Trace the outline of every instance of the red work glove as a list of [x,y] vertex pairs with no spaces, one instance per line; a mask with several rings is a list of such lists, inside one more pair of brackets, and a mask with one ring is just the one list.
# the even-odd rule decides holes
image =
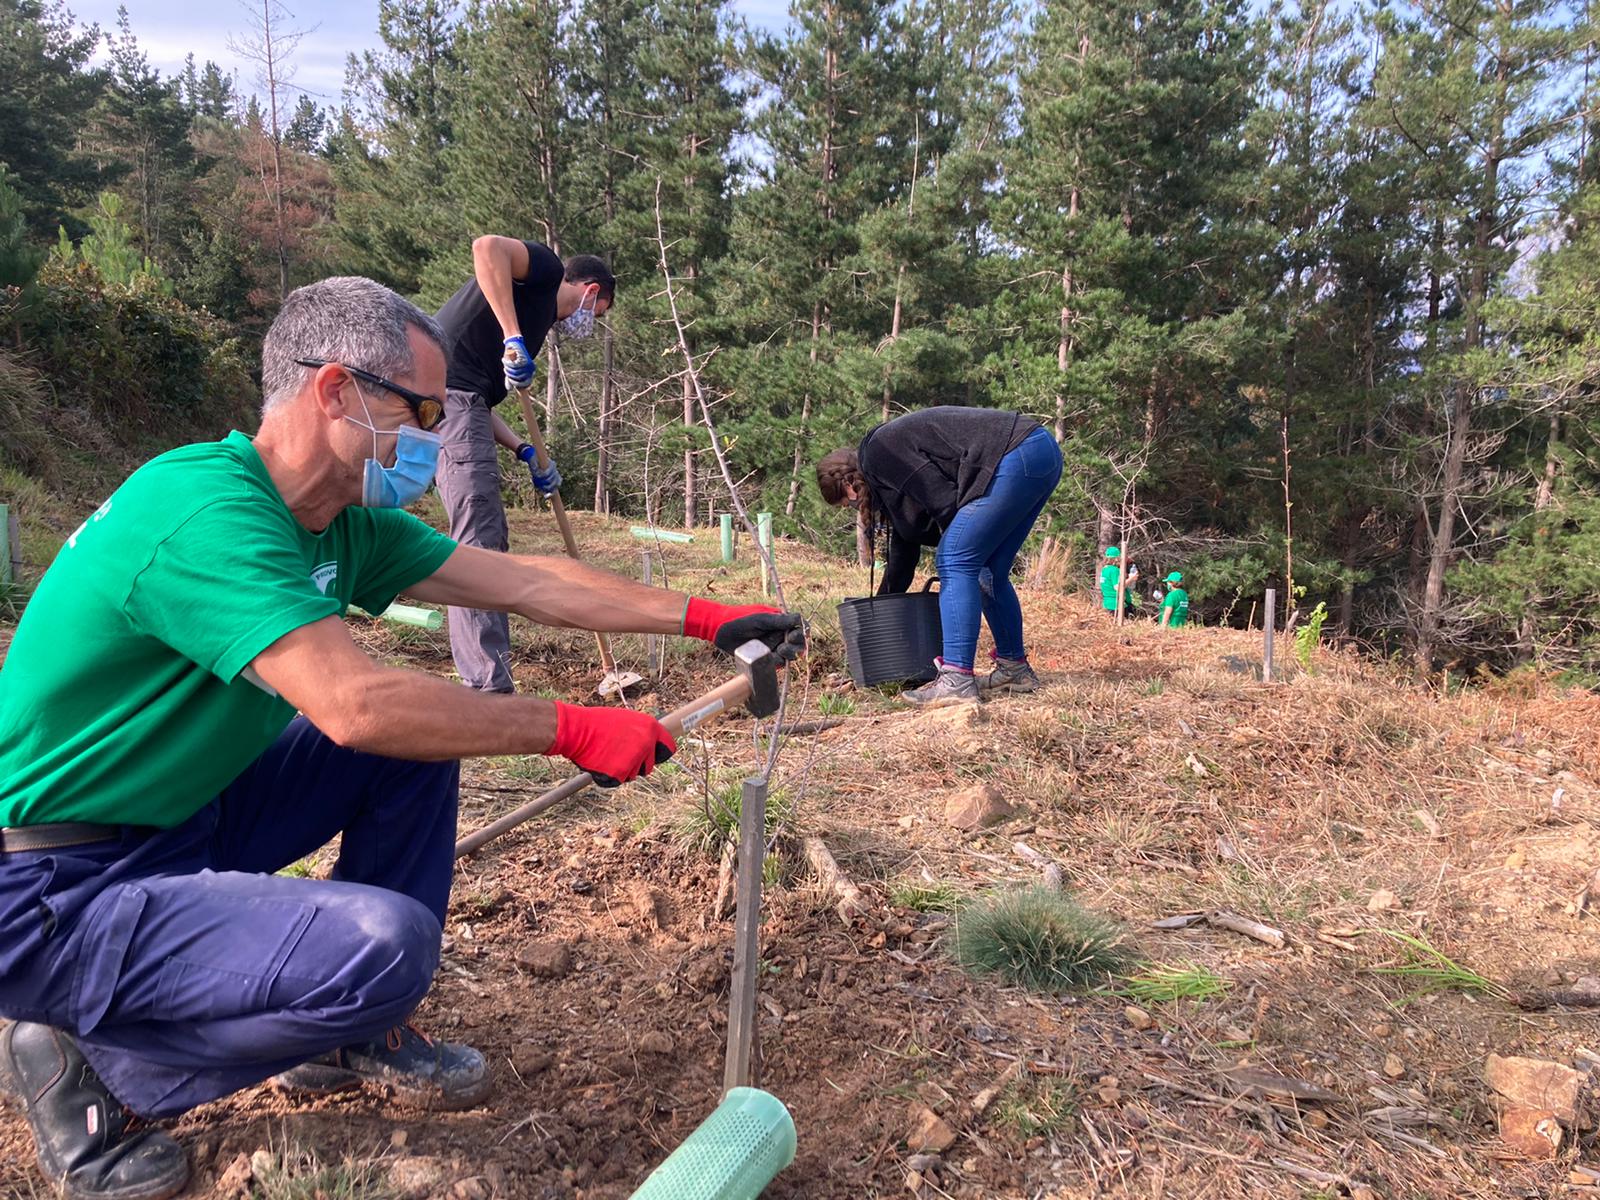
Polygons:
[[609,707],[587,707],[555,702],[557,713],[556,737],[546,755],[564,757],[593,776],[595,783],[602,787],[613,787],[642,775],[648,775],[655,766],[668,760],[676,750],[675,738],[649,713]]
[[787,662],[798,656],[805,648],[805,637],[802,618],[798,614],[788,613],[767,605],[726,605],[691,596],[687,603],[683,623],[683,635],[710,642],[725,653],[732,654],[739,646],[752,639],[761,640],[776,653],[779,661]]

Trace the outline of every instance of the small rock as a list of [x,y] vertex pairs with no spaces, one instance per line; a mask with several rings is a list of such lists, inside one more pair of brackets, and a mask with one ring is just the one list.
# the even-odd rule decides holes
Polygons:
[[658,1055],[668,1055],[672,1053],[675,1045],[674,1040],[671,1035],[663,1031],[649,1031],[640,1037],[637,1044],[638,1051],[643,1054]]
[[1381,912],[1401,908],[1400,901],[1393,891],[1386,889],[1378,889],[1370,898],[1367,905],[1368,910],[1374,912]]
[[908,1170],[919,1172],[925,1175],[930,1172],[935,1171],[941,1166],[940,1156],[935,1154],[916,1154],[907,1158],[904,1164]]
[[220,1198],[247,1197],[250,1193],[250,1183],[253,1175],[250,1157],[240,1152],[230,1162],[223,1172],[215,1186],[213,1194]]
[[1135,1030],[1144,1031],[1150,1029],[1154,1024],[1154,1019],[1148,1011],[1136,1006],[1129,1005],[1124,1008],[1123,1013],[1126,1020]]
[[533,942],[525,945],[516,952],[515,959],[516,963],[537,977],[546,978],[560,978],[570,973],[572,966],[572,954],[570,948],[563,943],[545,942]]
[[1381,1200],[1378,1194],[1372,1187],[1362,1184],[1352,1186],[1350,1194],[1351,1200]]
[[1372,1027],[1372,1036],[1379,1038],[1386,1038],[1392,1035],[1394,1031],[1392,1025],[1385,1022],[1380,1022]]
[[912,828],[916,822],[916,818],[914,814],[907,814],[898,818],[897,823],[900,828],[908,830]]
[[1006,819],[1015,811],[994,785],[987,783],[953,793],[946,799],[945,812],[946,821],[955,828],[970,832],[989,827]]
[[277,1157],[269,1149],[261,1148],[253,1152],[250,1157],[250,1167],[252,1177],[257,1180],[262,1180],[274,1172],[278,1165]]
[[921,1172],[913,1170],[906,1173],[906,1189],[915,1195],[921,1192],[924,1185],[924,1178]]
[[525,1079],[549,1069],[554,1064],[554,1055],[538,1046],[525,1044],[515,1048],[512,1053],[511,1060],[514,1071],[518,1076]]
[[1577,1123],[1580,1096],[1585,1076],[1574,1069],[1552,1061],[1512,1056],[1503,1057],[1491,1054],[1487,1058],[1484,1070],[1485,1083],[1511,1103],[1512,1107],[1553,1113],[1562,1124],[1572,1126]]
[[392,1147],[396,1149],[403,1149],[406,1145],[408,1141],[408,1134],[406,1130],[402,1129],[397,1129],[391,1135],[390,1141]]
[[976,1158],[968,1158],[962,1161],[961,1170],[965,1173],[970,1174],[976,1172],[978,1168],[978,1163]]
[[666,927],[671,921],[671,907],[666,895],[642,880],[635,880],[628,888],[628,898],[635,913],[648,929],[659,929]]
[[444,1164],[439,1159],[417,1156],[400,1156],[391,1161],[388,1170],[388,1181],[400,1200],[420,1200],[442,1190],[446,1173]]
[[451,1188],[448,1194],[449,1200],[490,1200],[490,1189],[482,1178],[474,1176],[457,1181]]
[[912,1107],[912,1125],[905,1139],[910,1150],[938,1153],[948,1150],[955,1142],[959,1134],[929,1107],[920,1103]]
[[1405,1066],[1397,1055],[1391,1053],[1385,1056],[1383,1064],[1383,1074],[1392,1079],[1398,1079],[1404,1076],[1406,1072]]
[[1505,868],[1509,870],[1521,870],[1526,866],[1527,858],[1526,851],[1519,849],[1510,854],[1505,861]]
[[1313,1108],[1306,1111],[1304,1115],[1305,1122],[1314,1129],[1326,1129],[1330,1124],[1330,1119],[1325,1111]]
[[1500,1114],[1500,1137],[1509,1147],[1531,1159],[1553,1159],[1559,1151],[1563,1138],[1562,1126],[1555,1113],[1547,1109],[1511,1107]]
[[937,1112],[942,1111],[953,1102],[953,1098],[946,1090],[936,1083],[930,1080],[924,1080],[918,1084],[915,1090],[917,1095],[924,1103]]

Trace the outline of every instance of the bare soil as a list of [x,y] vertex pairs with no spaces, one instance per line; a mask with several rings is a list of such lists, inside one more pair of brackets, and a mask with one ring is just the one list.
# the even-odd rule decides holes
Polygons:
[[[842,717],[836,726],[784,740],[773,784],[785,817],[762,937],[759,1082],[789,1105],[799,1131],[799,1158],[766,1192],[771,1197],[923,1197],[1238,1196],[1504,1197],[1557,1195],[1592,1148],[1593,1129],[1572,1131],[1557,1162],[1523,1162],[1500,1142],[1482,1060],[1493,1051],[1584,1064],[1597,1045],[1589,1012],[1537,1005],[1543,994],[1600,971],[1594,915],[1576,900],[1600,859],[1595,803],[1600,710],[1593,696],[1432,693],[1342,650],[1322,648],[1306,673],[1281,642],[1288,680],[1258,682],[1259,632],[1114,627],[1085,599],[1038,591],[1024,596],[1041,693],[924,715],[848,683],[830,610],[855,572],[780,542],[787,597],[815,620],[814,654],[791,682],[786,724]],[[462,1200],[623,1197],[716,1106],[721,1083],[733,923],[713,913],[719,861],[689,844],[707,804],[763,760],[747,719],[731,718],[684,745],[675,768],[612,794],[589,792],[461,862],[438,983],[416,1021],[433,1035],[477,1044],[492,1060],[499,1088],[480,1110],[424,1114],[367,1093],[301,1103],[264,1085],[191,1112],[173,1130],[192,1150],[196,1195],[244,1193],[217,1183],[242,1154],[344,1166],[345,1195],[395,1195],[423,1158],[420,1193]],[[1042,854],[1085,906],[1117,919],[1144,960],[1203,966],[1232,984],[1220,999],[1150,1004],[1148,1029],[1116,994],[1044,996],[965,975],[941,948],[951,917],[917,899],[1039,881]],[[519,625],[517,676],[523,689],[580,699],[599,677],[592,639]],[[460,827],[474,829],[562,778],[564,763],[496,759],[466,764]],[[1390,929],[1414,934],[1507,989],[1507,999],[1448,991],[1417,997],[1415,981],[1378,972],[1406,960]],[[714,535],[660,549],[674,586],[733,600],[757,590],[751,563],[716,564]],[[845,923],[794,850],[799,836],[820,836],[871,901],[868,916]],[[670,644],[662,679],[638,704],[665,710],[722,678],[711,652]],[[363,622],[356,634],[374,654],[449,674],[445,635]],[[944,822],[945,797],[976,782],[992,782],[1019,811],[996,829],[965,835]],[[0,1115],[0,1197],[44,1195],[21,1120]],[[1284,931],[1282,949],[1203,923],[1163,932],[1154,920],[1224,908]],[[581,521],[579,542],[618,568],[638,563],[624,525]],[[918,1105],[934,1109],[959,1136],[936,1160],[911,1161]],[[518,548],[557,549],[547,517],[516,514]],[[1274,1075],[1332,1094],[1310,1102],[1242,1086]],[[276,1196],[335,1196],[270,1174],[253,1185]],[[639,639],[620,638],[624,666],[644,662]],[[1399,1126],[1372,1113],[1408,1109]]]

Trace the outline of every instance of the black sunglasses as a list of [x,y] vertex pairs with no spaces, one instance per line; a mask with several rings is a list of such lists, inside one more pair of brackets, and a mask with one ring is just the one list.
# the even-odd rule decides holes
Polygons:
[[340,363],[331,363],[327,360],[303,358],[296,360],[297,364],[312,368],[319,368],[326,365],[337,365],[354,377],[394,393],[406,402],[421,429],[431,431],[442,421],[444,414],[443,404],[436,398],[413,391],[382,377],[359,368]]

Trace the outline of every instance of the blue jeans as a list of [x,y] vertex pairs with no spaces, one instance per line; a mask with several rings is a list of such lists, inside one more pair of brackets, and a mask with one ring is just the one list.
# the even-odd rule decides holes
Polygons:
[[1063,469],[1062,455],[1052,436],[1041,426],[999,462],[987,494],[961,507],[942,537],[936,553],[936,568],[940,581],[940,609],[943,632],[943,660],[948,665],[970,669],[974,661],[981,617],[988,622],[999,656],[1016,659],[1025,658],[1021,605],[1009,577],[1017,554],[1058,483]]
[[[119,1100],[145,1116],[168,1117],[257,1082],[330,1049],[377,1036],[409,1016],[433,982],[453,869],[459,765],[385,758],[339,747],[303,718],[296,718],[271,748],[211,803],[173,830],[125,827],[120,840],[47,851],[0,854],[0,1014],[66,1029]],[[332,881],[272,875],[337,836],[342,838]]]

